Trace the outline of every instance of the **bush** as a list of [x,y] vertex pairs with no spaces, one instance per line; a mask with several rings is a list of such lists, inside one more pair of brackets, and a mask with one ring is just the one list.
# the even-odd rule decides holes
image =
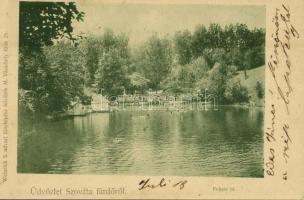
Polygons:
[[31,97],[31,92],[26,90],[20,89],[18,91],[18,97],[19,111],[22,112],[34,112],[34,102],[33,104],[34,100],[32,96]]
[[248,102],[249,100],[249,94],[248,90],[245,86],[241,86],[239,83],[237,86],[233,88],[233,93],[234,101],[237,102]]
[[260,98],[260,99],[264,97],[264,89],[261,82],[257,81],[256,88],[258,98]]
[[221,63],[226,60],[226,53],[224,49],[223,48],[219,48],[209,49],[210,48],[203,50],[203,56],[207,63],[210,67],[215,65],[217,63]]
[[208,64],[206,60],[203,56],[201,56],[196,59],[192,60],[189,66],[189,71],[193,74],[194,74],[196,80],[197,80],[207,75],[208,69],[209,71],[211,67]]
[[249,94],[248,89],[244,86],[243,86],[239,83],[235,82],[227,85],[225,92],[224,97],[227,103],[239,103],[248,102],[249,100]]

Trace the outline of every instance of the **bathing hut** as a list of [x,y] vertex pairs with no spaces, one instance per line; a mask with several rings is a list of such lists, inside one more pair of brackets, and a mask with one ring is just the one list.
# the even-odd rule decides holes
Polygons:
[[109,101],[103,96],[99,94],[94,94],[93,96],[92,94],[92,99],[91,103],[92,111],[95,112],[109,112]]

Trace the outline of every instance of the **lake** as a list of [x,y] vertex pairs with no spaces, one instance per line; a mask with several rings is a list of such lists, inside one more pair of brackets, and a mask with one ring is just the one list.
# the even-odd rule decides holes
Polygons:
[[24,116],[19,116],[18,150],[18,173],[82,174],[119,175],[149,175],[206,176],[255,177],[263,177],[263,128],[264,112],[262,108],[224,107],[220,106],[218,110],[198,111],[161,111],[153,110],[145,111],[129,109],[110,113],[93,113],[85,116],[69,118],[52,121],[35,119]]

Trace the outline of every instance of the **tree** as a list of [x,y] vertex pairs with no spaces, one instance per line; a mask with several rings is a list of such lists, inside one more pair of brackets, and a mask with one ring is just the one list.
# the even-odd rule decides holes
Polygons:
[[225,62],[229,61],[226,59],[226,53],[224,49],[222,48],[206,48],[205,50],[204,48],[203,54],[202,52],[203,57],[206,61],[209,67],[212,68],[216,63],[220,63],[225,61]]
[[205,86],[203,87],[208,88],[209,92],[216,95],[220,100],[220,102],[225,102],[225,100],[224,96],[226,88],[227,82],[231,77],[228,77],[227,69],[225,64],[223,63],[216,63],[214,67],[209,71],[208,83],[207,87]]
[[227,62],[229,65],[233,65],[237,66],[238,71],[239,70],[243,70],[245,68],[244,57],[246,52],[245,51],[241,51],[239,48],[235,47],[231,47],[228,51],[225,52],[225,58]]
[[204,50],[210,46],[210,41],[208,37],[207,36],[208,33],[207,30],[204,25],[198,25],[195,29],[195,30],[192,37],[192,49],[193,57],[196,58],[202,55],[203,55]]
[[128,80],[126,76],[126,66],[125,68],[126,61],[121,57],[118,49],[114,48],[113,48],[104,54],[100,61],[100,65],[96,75],[96,80],[98,84],[98,87],[103,90],[103,94],[107,95],[108,96],[116,96],[122,94],[124,90],[127,86],[128,84]]
[[139,52],[138,61],[139,68],[137,69],[143,74],[145,74],[145,77],[150,80],[149,86],[153,89],[160,89],[160,82],[164,80],[170,72],[172,63],[172,47],[171,43],[168,39],[164,38],[160,38],[156,35],[152,35],[148,40],[141,48]]
[[240,82],[233,81],[229,81],[227,84],[224,95],[224,97],[227,103],[239,103],[248,102],[249,100],[249,94],[248,89],[244,86],[241,85]]
[[[83,19],[84,13],[77,10],[75,3],[49,2],[20,2],[19,23],[19,89],[24,89],[32,104],[33,110],[42,112],[59,111],[65,110],[70,96],[66,91],[70,88],[62,89],[62,86],[70,83],[70,75],[66,68],[73,65],[71,59],[68,55],[71,51],[63,51],[60,56],[57,51],[64,47],[61,44],[53,49],[46,48],[54,44],[54,41],[64,37],[75,42],[76,38],[73,33],[72,20],[80,21]],[[57,63],[56,66],[52,61],[56,62],[62,58],[66,61],[67,67]],[[79,81],[72,82],[77,88],[79,85]],[[67,74],[61,74],[64,70]],[[73,90],[74,93],[80,90]],[[65,55],[67,58],[61,57]],[[51,55],[47,53],[52,52]]]
[[244,59],[244,63],[245,69],[250,69],[261,66],[262,65],[265,63],[265,53],[264,46],[256,46],[254,47],[249,49],[245,52]]
[[95,74],[98,68],[99,60],[101,52],[102,44],[101,38],[96,37],[92,36],[89,36],[86,40],[82,42],[82,43],[84,47],[86,63],[86,73],[87,71],[86,78],[86,85],[89,86],[95,83]]
[[258,46],[262,46],[260,45],[264,46],[265,44],[265,30],[261,28],[258,29],[256,28],[251,31],[250,30],[249,36],[248,45],[249,47]]
[[[45,90],[48,72],[47,63],[45,56],[41,53],[35,51],[30,54],[20,53],[19,51],[19,85],[23,87],[19,87],[19,94],[25,94],[19,96],[19,103],[24,102],[19,105],[30,108],[31,111],[37,111],[42,110],[46,112],[47,108],[45,96]],[[20,110],[22,110],[22,106]]]
[[187,64],[191,61],[192,57],[192,39],[191,32],[187,30],[185,30],[182,32],[179,31],[175,33],[174,40],[174,45],[176,52],[178,58],[179,64],[183,65]]
[[83,46],[85,54],[86,60],[86,73],[87,71],[86,80],[86,86],[89,87],[95,84],[101,80],[96,80],[96,74],[100,67],[101,61],[104,55],[108,53],[111,49],[117,49],[119,56],[125,60],[124,67],[128,68],[123,70],[130,71],[131,61],[131,55],[128,42],[129,38],[126,34],[115,35],[113,31],[109,29],[106,29],[102,36],[95,36],[91,35],[84,40],[84,41],[80,43],[80,46]]
[[213,67],[213,68],[208,71],[208,75],[197,82],[201,84],[202,85],[199,85],[198,89],[203,89],[208,88],[209,92],[217,96],[218,97],[220,102],[223,103],[227,103],[227,99],[225,94],[227,89],[231,83],[233,77],[235,72],[235,67],[233,66],[229,66],[225,60],[220,61],[222,62],[217,62]]
[[[80,21],[83,19],[84,13],[77,10],[75,3],[45,2],[20,2],[19,23],[19,88],[22,89],[29,90],[28,94],[35,95],[40,93],[42,89],[48,86],[47,80],[45,79],[50,69],[48,68],[47,59],[42,51],[44,46],[49,46],[54,44],[54,40],[64,37],[75,41],[76,37],[72,33],[73,29],[72,24],[73,19]],[[41,100],[42,96],[36,97]]]
[[128,70],[131,63],[131,56],[129,47],[128,42],[128,38],[125,34],[116,35],[110,30],[106,30],[103,35],[100,39],[101,40],[101,44],[99,52],[99,59],[98,68],[95,74],[95,82],[97,83],[99,90],[103,89],[103,94],[110,96],[114,96],[119,95],[123,93],[124,89],[126,90],[130,89],[130,85],[128,77]]
[[219,24],[211,23],[208,29],[207,36],[210,41],[209,46],[209,47],[216,48],[222,48],[224,43],[224,37],[222,29],[220,25]]
[[177,68],[177,73],[176,80],[178,80],[178,85],[179,83],[180,87],[186,91],[191,92],[189,89],[192,90],[195,86],[198,81],[203,77],[206,77],[207,75],[208,70],[210,69],[207,63],[203,57],[198,57],[197,59],[193,60],[192,61],[192,62],[186,65],[178,65]]
[[77,10],[75,3],[51,2],[20,2],[19,23],[19,47],[22,48],[33,51],[41,50],[41,47],[44,45],[48,46],[53,44],[54,39],[58,39],[64,37],[66,37],[71,40],[76,40],[75,36],[71,35],[73,31],[72,22],[74,19],[78,21],[83,21],[84,13]]
[[80,49],[75,47],[70,43],[61,42],[51,47],[44,47],[43,50],[48,68],[45,69],[46,77],[42,84],[43,89],[40,94],[46,98],[47,112],[54,111],[62,111],[66,110],[72,101],[76,101],[82,99],[84,95],[83,93],[84,89],[84,79],[85,63],[84,56]]
[[228,52],[232,49],[235,49],[236,43],[235,41],[237,40],[235,33],[235,25],[231,24],[230,25],[226,25],[223,31],[224,32],[223,34],[224,40],[222,41],[224,41],[223,45],[224,49]]
[[202,78],[203,76],[207,76],[207,73],[210,68],[206,60],[203,56],[201,56],[196,59],[192,60],[190,64],[190,70],[194,77],[195,77],[195,81]]
[[31,111],[42,113],[48,113],[66,111],[71,101],[74,101],[83,97],[84,78],[84,66],[85,64],[83,54],[80,50],[69,43],[59,42],[58,44],[51,46],[43,47],[41,52],[33,52],[31,57],[25,59],[21,58],[22,62],[18,64],[25,67],[21,68],[27,70],[25,73],[29,74],[27,77],[28,84],[26,90],[19,89],[21,90],[20,94],[20,102],[30,108]]
[[146,79],[144,76],[137,72],[135,72],[128,77],[130,81],[130,83],[132,87],[133,92],[139,90],[142,94],[144,89],[147,89],[148,85],[150,81],[151,80]]
[[236,24],[235,27],[235,37],[236,41],[235,42],[235,46],[237,46],[241,51],[249,48],[250,32],[246,24]]

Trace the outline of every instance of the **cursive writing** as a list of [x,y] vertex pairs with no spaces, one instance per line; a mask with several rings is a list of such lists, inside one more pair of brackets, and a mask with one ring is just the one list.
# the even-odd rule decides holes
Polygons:
[[[270,70],[275,89],[274,92],[270,89],[270,93],[272,96],[276,95],[279,100],[278,103],[282,101],[285,107],[285,111],[281,112],[276,110],[278,106],[275,101],[271,103],[271,122],[270,126],[266,128],[265,136],[269,146],[268,157],[265,162],[266,174],[273,177],[276,173],[275,168],[282,159],[287,164],[290,157],[289,151],[291,147],[292,141],[290,133],[290,127],[288,121],[288,117],[290,114],[289,105],[290,107],[290,97],[294,90],[293,89],[291,81],[292,69],[291,53],[293,40],[298,39],[300,36],[292,22],[291,16],[291,10],[289,6],[283,3],[280,7],[276,8],[274,16],[272,20],[274,28],[274,30],[271,36],[273,42],[272,46],[273,50],[270,54],[267,65],[269,70]],[[277,168],[277,172],[279,169],[283,170],[281,174],[284,180],[287,180],[288,175],[287,167]],[[276,143],[280,143],[282,150],[276,150]],[[284,123],[277,125],[276,121]],[[278,152],[282,152],[282,158]],[[276,138],[281,138],[282,139],[277,141]]]
[[188,181],[187,180],[183,180],[175,182],[172,183],[170,179],[166,180],[165,178],[161,178],[160,181],[157,181],[153,183],[152,182],[150,178],[148,178],[140,181],[138,185],[139,185],[138,189],[141,190],[150,188],[151,189],[166,187],[166,186],[177,187],[181,190],[183,189]]
[[274,23],[275,29],[274,33],[271,36],[273,40],[273,51],[270,55],[270,58],[267,64],[270,71],[275,84],[280,99],[283,101],[286,108],[287,114],[289,114],[289,106],[290,102],[289,97],[293,90],[290,80],[291,72],[291,62],[289,52],[291,48],[291,39],[299,39],[299,33],[295,28],[291,21],[291,12],[289,6],[283,4],[281,8],[276,8],[275,15],[272,21]]
[[275,174],[275,170],[274,172],[275,166],[275,150],[272,148],[270,148],[270,157],[269,155],[268,160],[265,165],[266,165],[266,173],[271,176],[274,176]]
[[276,120],[275,106],[273,103],[271,106],[271,110],[270,112],[272,117],[271,120],[271,127],[267,127],[267,130],[265,134],[266,134],[266,138],[268,142],[272,142],[276,141],[274,133],[275,133],[275,118]]
[[281,139],[282,137],[284,143],[283,150],[283,157],[285,161],[285,163],[288,163],[289,156],[288,151],[289,153],[289,146],[292,142],[292,141],[289,135],[289,126],[288,124],[284,124],[283,129],[284,135],[281,136]]
[[[270,112],[272,117],[271,118],[271,126],[266,129],[266,138],[269,143],[275,142],[276,141],[275,136],[275,127],[276,111],[275,106],[273,103],[271,106],[271,110]],[[274,148],[270,147],[269,151],[270,155],[269,154],[268,159],[265,164],[266,170],[267,175],[274,176],[275,172],[275,152]]]

